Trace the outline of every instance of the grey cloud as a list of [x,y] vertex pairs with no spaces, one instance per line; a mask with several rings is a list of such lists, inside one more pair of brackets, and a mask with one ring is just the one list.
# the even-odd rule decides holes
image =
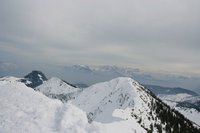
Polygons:
[[5,60],[11,61],[16,60],[26,62],[32,62],[58,64],[97,64],[115,64],[126,65],[148,69],[159,69],[166,70],[170,69],[174,71],[199,73],[198,68],[199,64],[200,37],[200,20],[199,9],[200,2],[197,0],[190,1],[186,0],[170,0],[166,1],[154,0],[150,1],[146,0],[127,0],[123,1],[117,0],[98,1],[90,0],[83,1],[79,0],[75,1],[71,0],[66,1],[62,0],[57,1],[53,0],[2,0],[0,3],[0,45],[1,51],[0,56]]

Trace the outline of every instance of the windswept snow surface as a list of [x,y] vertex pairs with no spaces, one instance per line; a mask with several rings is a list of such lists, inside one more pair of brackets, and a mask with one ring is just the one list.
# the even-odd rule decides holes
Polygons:
[[36,92],[31,88],[26,87],[23,83],[18,82],[12,78],[3,80],[1,80],[0,87],[0,132],[8,133],[11,132],[11,133],[18,132],[49,132],[54,131],[49,127],[54,127],[55,123],[54,122],[55,111],[56,113],[58,109],[62,107],[62,103],[60,101],[56,100],[50,100],[43,95],[37,92]]
[[[135,121],[131,120],[123,120],[127,117],[122,112],[127,110],[115,110],[112,116],[119,116],[121,117],[120,121],[116,121],[108,123],[104,123],[94,122],[89,125],[86,114],[81,110],[70,103],[63,104],[61,101],[57,100],[50,99],[41,93],[33,90],[33,89],[26,86],[22,83],[18,82],[16,78],[12,77],[10,78],[1,78],[0,81],[0,132],[3,133],[112,133],[110,132],[122,133],[120,132],[132,133],[136,132],[143,133],[147,132]],[[131,121],[128,123],[126,122]]]

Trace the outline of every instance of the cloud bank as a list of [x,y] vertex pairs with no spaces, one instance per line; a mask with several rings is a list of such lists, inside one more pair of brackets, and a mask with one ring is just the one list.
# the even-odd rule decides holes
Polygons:
[[0,61],[12,62],[25,65],[29,63],[41,64],[61,64],[59,65],[72,64],[103,65],[105,64],[125,66],[130,66],[152,71],[164,71],[200,74],[200,52],[199,54],[200,46],[200,20],[199,9],[200,1],[196,0],[191,1],[185,0],[127,0],[123,1],[119,0],[102,0],[100,1],[94,0],[13,0],[1,0],[0,5]]

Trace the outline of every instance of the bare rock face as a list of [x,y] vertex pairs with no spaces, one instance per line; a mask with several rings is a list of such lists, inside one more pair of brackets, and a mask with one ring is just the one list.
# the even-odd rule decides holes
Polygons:
[[21,79],[22,82],[26,84],[26,86],[33,88],[34,88],[42,84],[43,84],[43,82],[47,80],[46,76],[40,71],[37,71],[35,70],[33,71],[24,77],[24,79]]

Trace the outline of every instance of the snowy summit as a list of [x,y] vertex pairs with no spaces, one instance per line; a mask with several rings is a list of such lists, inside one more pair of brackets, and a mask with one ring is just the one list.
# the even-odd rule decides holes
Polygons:
[[74,133],[109,133],[114,132],[119,133],[123,132],[130,133],[145,133],[153,132],[157,133],[164,132],[173,132],[180,133],[185,132],[196,133],[200,131],[198,125],[185,118],[183,115],[168,106],[159,99],[147,89],[134,80],[126,77],[116,78],[107,82],[98,83],[82,90],[71,85],[58,78],[52,78],[46,81],[41,85],[36,88],[29,88],[22,82],[20,82],[19,78],[9,77],[0,79],[0,106],[1,104],[0,113],[0,132],[9,133],[28,133],[33,132],[42,133],[46,132],[51,133],[63,133],[67,132]]

